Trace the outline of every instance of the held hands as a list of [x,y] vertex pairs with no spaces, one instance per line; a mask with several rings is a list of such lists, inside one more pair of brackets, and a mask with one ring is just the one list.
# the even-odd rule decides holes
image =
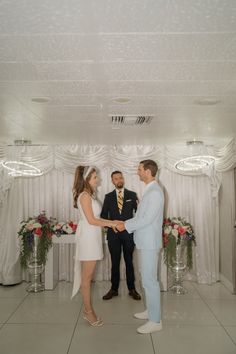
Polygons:
[[108,227],[112,228],[115,233],[119,232],[117,231],[121,232],[125,230],[124,222],[123,221],[115,220],[113,222],[112,220]]
[[125,223],[122,221],[116,221],[116,231],[117,229],[120,233],[121,232],[125,230]]
[[111,221],[111,222],[108,227],[112,228],[115,233],[117,233],[118,232],[116,228],[117,224],[117,221]]

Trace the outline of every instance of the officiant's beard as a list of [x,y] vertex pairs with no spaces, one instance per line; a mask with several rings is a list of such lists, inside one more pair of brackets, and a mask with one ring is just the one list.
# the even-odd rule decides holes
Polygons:
[[118,183],[116,185],[117,190],[118,189],[122,189],[124,187],[124,183],[122,182]]

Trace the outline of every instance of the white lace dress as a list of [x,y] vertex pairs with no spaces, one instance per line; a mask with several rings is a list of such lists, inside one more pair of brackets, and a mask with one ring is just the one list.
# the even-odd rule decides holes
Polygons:
[[[84,192],[79,195],[78,202],[79,220],[78,225],[75,236],[76,244],[75,258],[74,269],[74,282],[73,286],[72,297],[77,293],[80,287],[81,279],[81,266],[80,262],[88,260],[101,260],[103,257],[102,231],[100,226],[96,226],[89,224],[81,206],[80,199],[81,196]],[[98,200],[91,197],[92,203],[92,208],[95,218],[100,218],[101,206]]]

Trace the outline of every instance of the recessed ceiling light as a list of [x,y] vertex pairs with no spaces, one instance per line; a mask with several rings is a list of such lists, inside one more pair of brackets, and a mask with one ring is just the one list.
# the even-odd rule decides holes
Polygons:
[[46,103],[50,101],[52,99],[48,97],[34,97],[30,100],[35,103],[41,103],[39,104],[43,103]]
[[197,140],[198,139],[193,139],[186,142],[187,147],[188,146],[195,146],[193,145],[198,146],[203,146],[204,145],[203,141]]
[[31,145],[32,145],[32,141],[28,139],[25,139],[21,138],[23,139],[18,139],[14,140],[14,145],[18,146]]
[[212,105],[216,105],[221,102],[220,101],[220,100],[216,98],[201,98],[194,101],[194,103],[198,105],[207,105],[205,106],[210,105],[208,106]]
[[115,97],[117,98],[113,98],[112,101],[119,104],[126,104],[130,102],[130,98],[128,97]]

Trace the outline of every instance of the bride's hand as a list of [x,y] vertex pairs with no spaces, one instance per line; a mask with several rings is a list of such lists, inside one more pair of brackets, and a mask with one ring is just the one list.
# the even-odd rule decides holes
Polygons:
[[116,234],[118,231],[116,228],[117,225],[116,221],[112,221],[110,225],[109,224],[110,229],[111,227]]
[[124,221],[117,221],[116,230],[117,228],[118,232],[123,232],[125,230],[125,226]]
[[118,233],[118,230],[116,229],[116,225],[112,227],[113,231],[116,233]]

